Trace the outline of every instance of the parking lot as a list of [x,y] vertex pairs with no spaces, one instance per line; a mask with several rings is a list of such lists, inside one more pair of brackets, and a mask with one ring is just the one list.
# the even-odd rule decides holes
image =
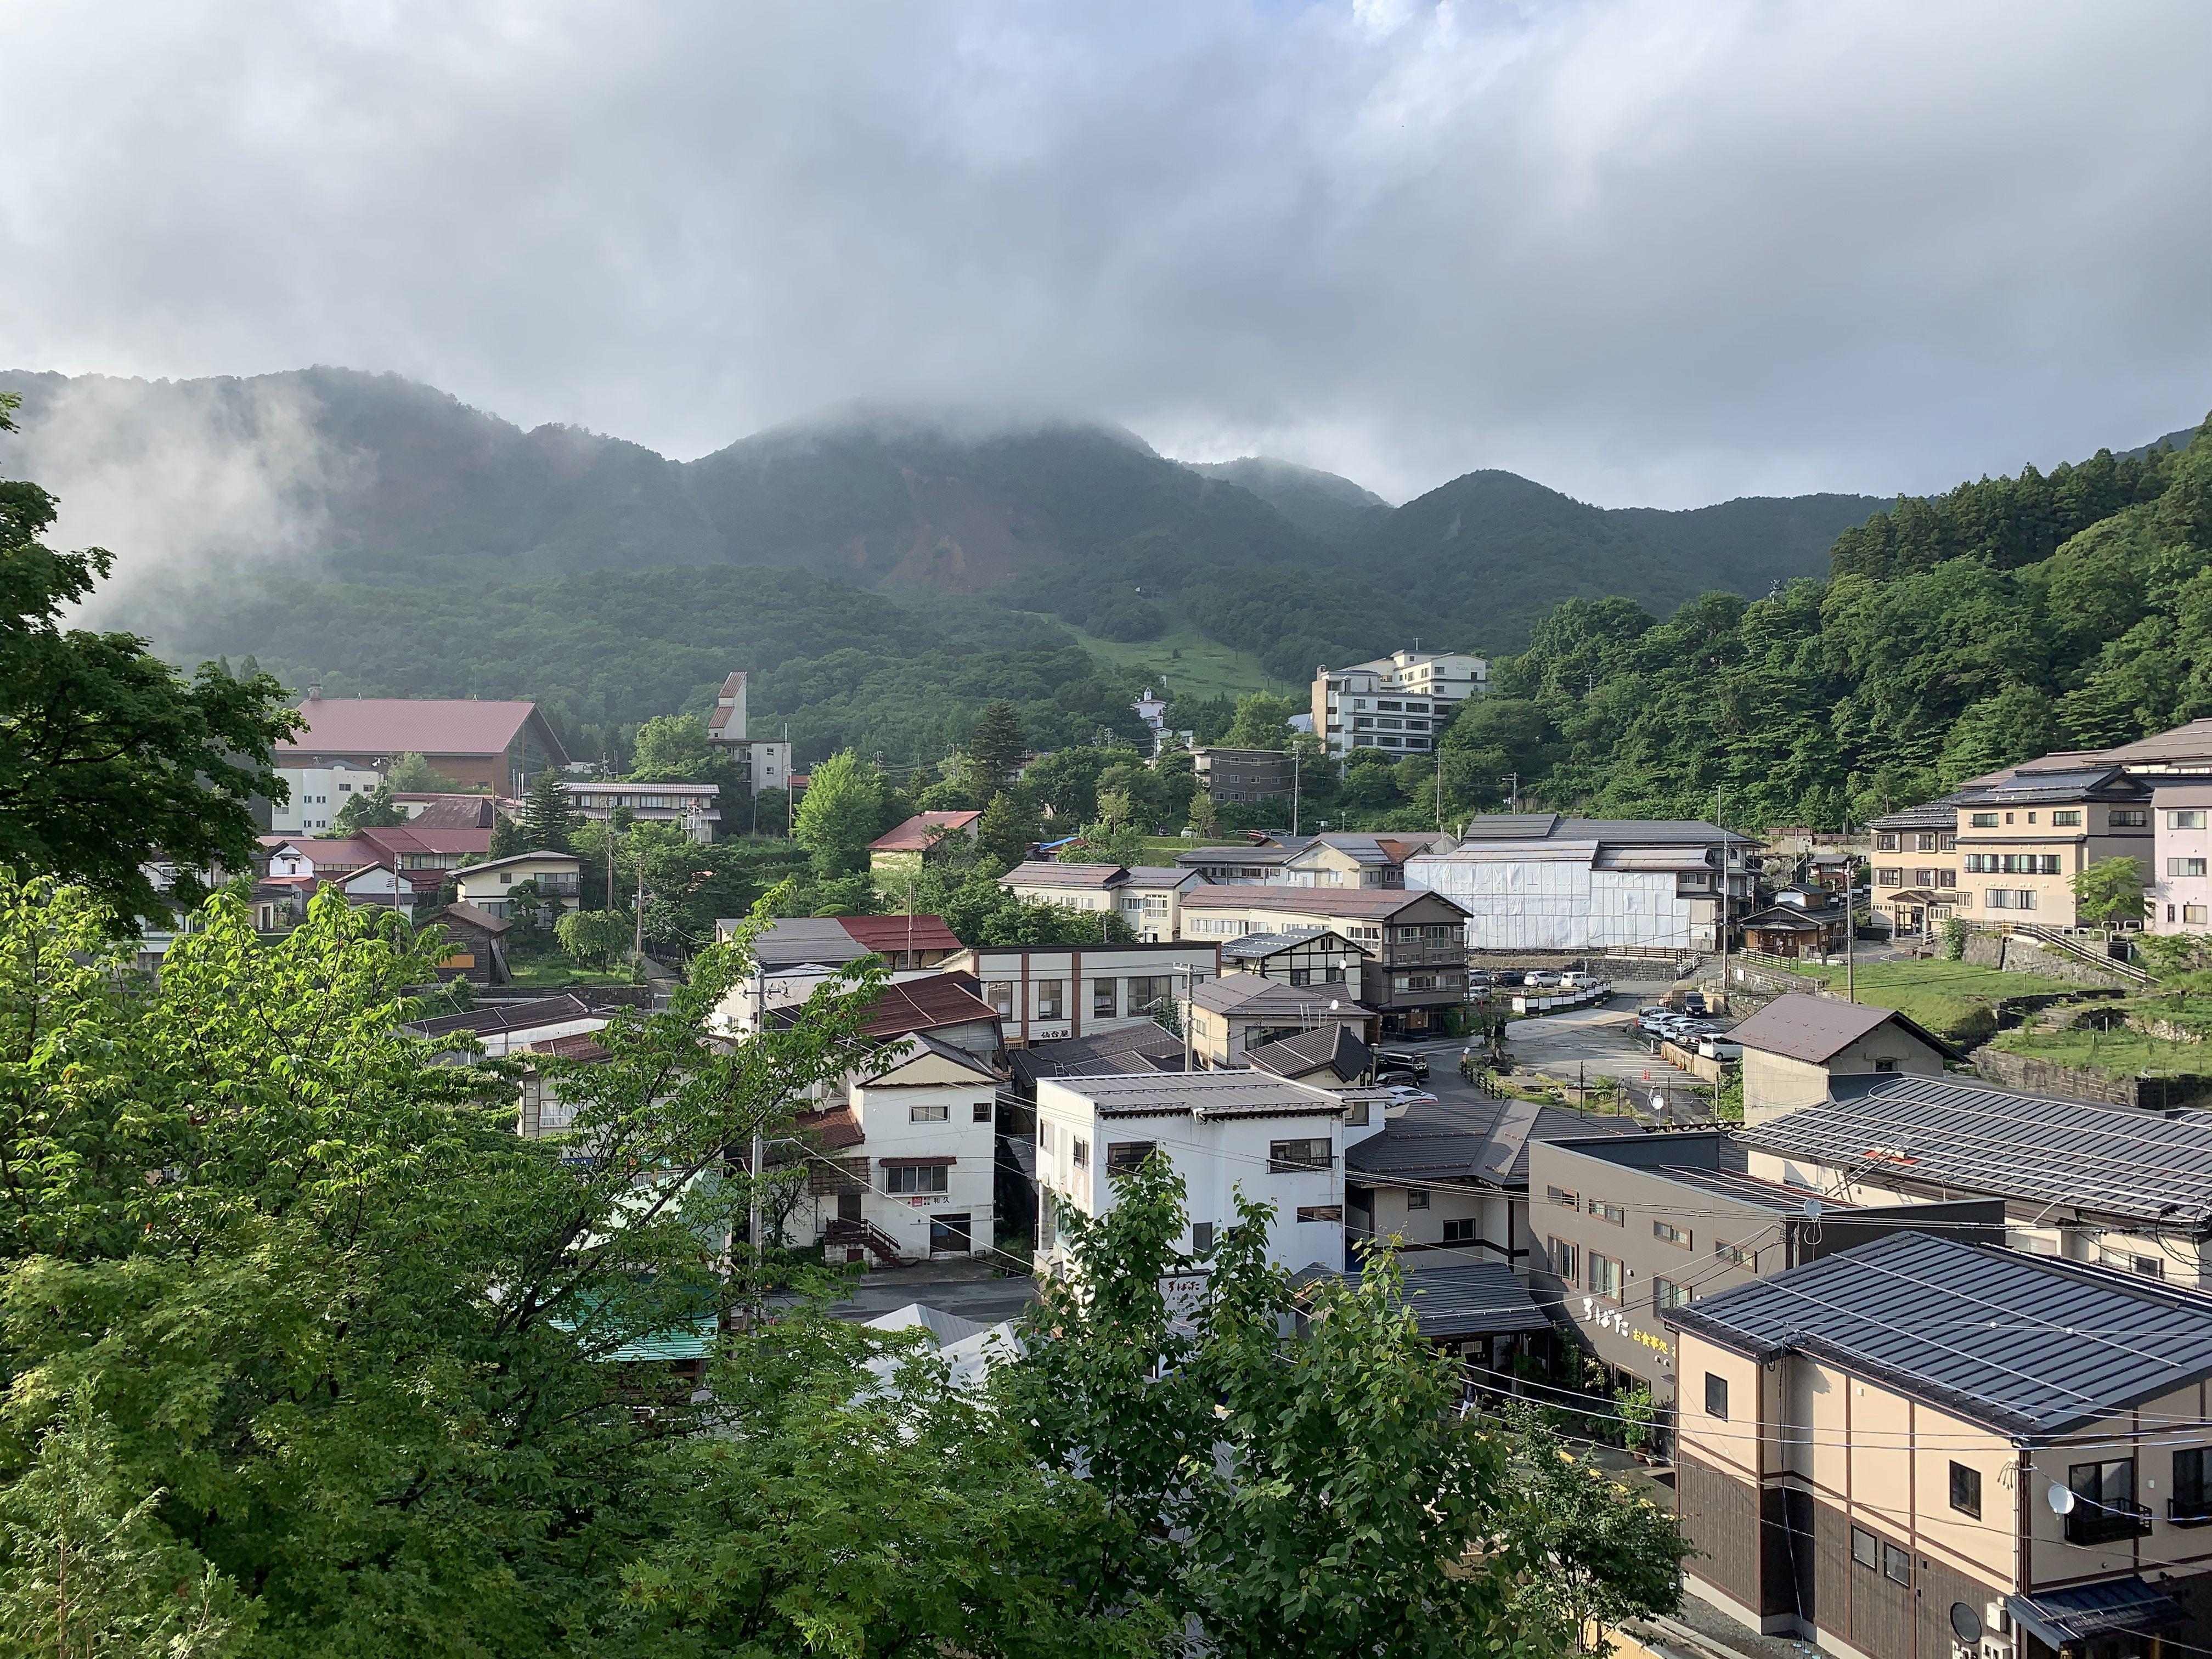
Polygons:
[[1506,1031],[1507,1048],[1518,1070],[1535,1073],[1569,1087],[1597,1085],[1611,1079],[1631,1091],[1638,1115],[1659,1122],[1704,1121],[1710,1114],[1696,1091],[1711,1089],[1703,1080],[1659,1058],[1635,1027],[1635,1011],[1641,1003],[1655,1000],[1661,987],[1638,987],[1620,992],[1603,1004],[1515,1020]]

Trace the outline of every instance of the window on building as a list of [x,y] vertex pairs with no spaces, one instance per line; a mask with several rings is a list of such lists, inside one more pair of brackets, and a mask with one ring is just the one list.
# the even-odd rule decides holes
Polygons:
[[1091,1012],[1093,1018],[1113,1018],[1118,1016],[1120,981],[1115,979],[1107,978],[1093,980]]
[[1192,1229],[1194,1254],[1204,1255],[1213,1248],[1214,1224],[1208,1222],[1194,1224]]
[[1348,1125],[1353,1127],[1367,1127],[1370,1121],[1370,1103],[1364,1098],[1352,1102],[1349,1106],[1346,1121]]
[[1715,1254],[1717,1257],[1733,1265],[1756,1272],[1758,1266],[1758,1249],[1753,1246],[1721,1242],[1715,1246]]
[[915,1123],[945,1122],[949,1121],[949,1107],[945,1104],[917,1104],[909,1107],[909,1121]]
[[1000,1018],[1010,1019],[1014,1017],[1014,984],[1010,981],[987,981],[983,987],[986,1000]]
[[1902,887],[1905,884],[1903,871],[1899,867],[1876,867],[1874,872],[1874,883],[1877,887],[1892,888]]
[[1957,841],[1955,832],[1939,832],[1937,839],[1937,850],[1943,852],[1950,852],[1955,850]]
[[1729,1419],[1729,1386],[1727,1377],[1707,1371],[1704,1380],[1704,1405],[1706,1415],[1724,1421]]
[[1072,1138],[1070,1150],[1070,1161],[1075,1168],[1088,1168],[1090,1161],[1090,1145],[1086,1138]]
[[1413,1189],[1407,1192],[1405,1198],[1406,1208],[1409,1211],[1427,1210],[1430,1206],[1430,1194],[1425,1190]]
[[1588,1214],[1617,1226],[1625,1226],[1625,1211],[1621,1206],[1605,1200],[1592,1199],[1588,1203]]
[[1954,1510],[1977,1519],[1982,1516],[1982,1478],[1980,1471],[1953,1460],[1948,1466],[1949,1506]]
[[2181,920],[2186,924],[2206,925],[2208,919],[2208,906],[2202,904],[2184,904],[2181,908]]
[[1995,909],[2033,910],[2037,908],[2037,895],[2033,890],[2012,890],[1993,889],[1987,890],[1984,900],[1989,908]]
[[2166,813],[2166,824],[2169,830],[2203,830],[2205,826],[2205,812],[2203,809],[2171,810]]
[[2150,1531],[2148,1511],[2136,1503],[2135,1460],[2129,1458],[2069,1466],[2068,1485],[2077,1500],[2066,1517],[2065,1534],[2069,1544],[2094,1544],[2144,1535]]
[[1041,1152],[1049,1154],[1053,1149],[1055,1135],[1054,1126],[1048,1121],[1040,1120],[1037,1127],[1037,1143]]
[[1977,811],[1969,814],[1969,827],[1973,828],[1994,828],[1999,825],[1998,813],[1992,811]]
[[1663,1220],[1656,1220],[1652,1225],[1655,1237],[1685,1249],[1692,1248],[1692,1235],[1691,1231]]
[[2179,1522],[2212,1519],[2212,1490],[2208,1490],[2208,1474],[2212,1474],[2212,1459],[2205,1448],[2180,1448],[2172,1454],[2172,1492],[2169,1510],[2170,1517]]
[[1580,1249],[1577,1244],[1554,1237],[1548,1240],[1549,1258],[1555,1276],[1572,1285],[1580,1282]]
[[1035,1010],[1034,1018],[1039,1020],[1056,1020],[1064,1017],[1064,981],[1057,980],[1042,980],[1034,982]]
[[1166,1005],[1171,995],[1171,975],[1133,976],[1127,981],[1127,1011],[1132,1015],[1144,1013]]
[[1548,1201],[1573,1209],[1579,1207],[1579,1196],[1575,1191],[1553,1186],[1547,1186],[1547,1197]]
[[917,1196],[947,1194],[949,1188],[949,1167],[942,1164],[927,1165],[899,1165],[889,1167],[884,1170],[886,1194],[896,1196]]
[[1910,1586],[1911,1583],[1911,1558],[1907,1551],[1885,1540],[1882,1548],[1884,1577],[1901,1585]]
[[1477,1224],[1474,1218],[1446,1219],[1443,1224],[1443,1242],[1447,1244],[1469,1245],[1477,1242]]
[[1302,1139],[1271,1142],[1269,1169],[1271,1173],[1292,1172],[1329,1169],[1333,1163],[1331,1142],[1325,1139]]
[[1687,1285],[1663,1278],[1657,1278],[1653,1280],[1654,1290],[1653,1301],[1655,1310],[1663,1311],[1685,1306],[1692,1300],[1692,1292]]
[[1615,1259],[1592,1251],[1589,1255],[1589,1287],[1593,1294],[1620,1301],[1624,1280],[1623,1263]]
[[1896,833],[1885,831],[1878,834],[1875,838],[1875,846],[1877,851],[1892,852],[1899,850],[1899,837]]
[[2081,827],[2083,823],[2083,812],[2078,809],[2053,811],[2051,823],[2054,827]]
[[979,1123],[991,1123],[994,1120],[994,1109],[992,1102],[974,1102],[972,1115],[973,1121]]
[[1127,1173],[1137,1170],[1154,1151],[1156,1143],[1149,1140],[1109,1143],[1106,1148],[1106,1168],[1109,1175]]
[[2168,877],[2203,877],[2207,872],[2207,860],[2203,858],[2171,857],[2166,861]]

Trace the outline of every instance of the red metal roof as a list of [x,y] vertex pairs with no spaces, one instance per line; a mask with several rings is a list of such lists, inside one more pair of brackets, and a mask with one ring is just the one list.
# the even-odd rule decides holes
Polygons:
[[838,923],[861,947],[880,953],[911,951],[954,951],[964,947],[940,917],[933,915],[902,915],[836,917]]
[[863,1030],[872,1037],[886,1037],[980,1020],[997,1021],[997,1015],[988,1004],[949,977],[927,977],[886,985],[868,1016]]
[[870,851],[926,851],[947,835],[968,829],[979,822],[983,814],[975,811],[930,811],[912,817],[870,844]]
[[426,801],[423,810],[409,819],[406,827],[419,833],[425,830],[466,828],[489,830],[496,823],[496,809],[489,796],[471,795],[399,793],[394,799],[401,802]]
[[491,828],[422,827],[418,823],[403,826],[365,828],[357,832],[357,838],[380,848],[385,855],[396,859],[402,852],[447,854],[488,854],[492,833]]
[[311,698],[298,706],[305,724],[291,742],[277,750],[278,761],[318,754],[395,754],[411,751],[430,756],[495,756],[507,750],[530,721],[538,721],[537,738],[557,763],[568,759],[532,702],[445,699],[374,698]]

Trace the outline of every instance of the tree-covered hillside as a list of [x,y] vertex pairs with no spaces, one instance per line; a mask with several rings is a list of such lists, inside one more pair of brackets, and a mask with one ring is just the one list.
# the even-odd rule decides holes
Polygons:
[[1731,823],[1839,825],[1936,794],[1959,781],[2051,750],[2123,742],[2212,711],[2212,422],[2187,451],[2092,461],[1964,486],[1936,499],[1905,501],[1838,539],[1829,580],[1800,580],[1764,600],[1709,593],[1663,622],[1626,599],[1571,599],[1544,618],[1526,653],[1495,665],[1493,698],[1463,714],[1446,739],[1483,778],[1516,771],[1544,804],[1622,815],[1711,812],[1717,785]]

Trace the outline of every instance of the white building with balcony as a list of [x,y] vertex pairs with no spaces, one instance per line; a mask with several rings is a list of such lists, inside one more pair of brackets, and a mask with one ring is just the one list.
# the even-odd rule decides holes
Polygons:
[[1341,669],[1320,669],[1311,684],[1311,729],[1322,738],[1328,755],[1338,757],[1360,748],[1395,752],[1427,753],[1461,703],[1487,688],[1487,659],[1470,655],[1399,651],[1388,657]]
[[275,834],[312,833],[331,830],[347,802],[373,792],[385,779],[381,771],[339,759],[318,759],[315,763],[279,766],[277,773],[289,788],[289,798],[283,802],[271,801],[270,832]]
[[2159,933],[2203,933],[2212,928],[2212,775],[2146,778],[2152,784],[2154,850],[2148,878],[2147,928]]
[[[1113,1208],[1119,1178],[1156,1151],[1164,1153],[1185,1184],[1188,1224],[1182,1247],[1202,1255],[1237,1218],[1237,1194],[1272,1203],[1276,1210],[1268,1240],[1269,1260],[1293,1272],[1312,1265],[1339,1270],[1345,1265],[1343,1154],[1346,1146],[1380,1129],[1380,1117],[1330,1091],[1253,1071],[1239,1070],[1131,1076],[1042,1078],[1037,1085],[1038,1261],[1042,1271],[1057,1271],[1067,1260],[1061,1217],[1071,1208],[1095,1218]],[[1370,1122],[1347,1124],[1355,1109]]]
[[720,786],[714,784],[568,779],[562,785],[572,808],[587,822],[611,823],[618,811],[627,811],[634,822],[669,823],[681,828],[691,841],[702,844],[712,842],[720,824]]

